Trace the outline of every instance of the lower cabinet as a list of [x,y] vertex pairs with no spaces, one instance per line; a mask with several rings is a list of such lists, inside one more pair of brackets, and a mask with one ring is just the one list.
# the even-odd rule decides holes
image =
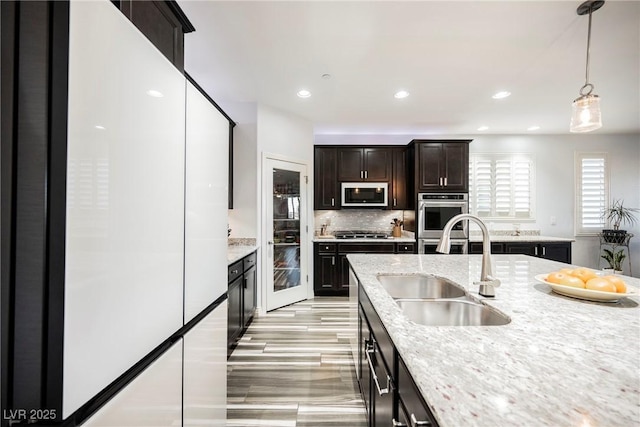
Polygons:
[[332,242],[322,243],[315,242],[314,247],[314,294],[317,296],[348,296],[349,290],[349,265],[346,256],[353,253],[375,253],[380,254],[385,253],[387,254],[416,253],[416,244],[413,242],[377,242],[373,243],[359,242],[352,242],[336,243]]
[[356,371],[367,414],[369,427],[393,426],[397,427],[430,426],[437,426],[435,419],[423,399],[408,370],[396,350],[383,325],[364,291],[360,289],[358,293],[359,304],[358,309],[358,365]]
[[[491,252],[495,254],[523,254],[566,263],[571,263],[572,258],[571,247],[571,242],[561,242],[553,241],[551,242],[536,243],[534,242],[491,242]],[[469,242],[469,254],[481,254],[483,246],[482,242]]]
[[230,355],[237,342],[252,320],[257,304],[257,286],[256,263],[256,254],[255,252],[234,263],[228,267],[228,352],[228,356]]

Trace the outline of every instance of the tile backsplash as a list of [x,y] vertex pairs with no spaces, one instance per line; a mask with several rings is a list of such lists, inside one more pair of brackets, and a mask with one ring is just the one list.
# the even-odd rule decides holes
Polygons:
[[327,224],[327,234],[331,234],[340,230],[359,230],[392,232],[392,227],[391,223],[395,217],[403,221],[403,211],[397,210],[347,209],[343,210],[322,210],[314,212],[314,228],[318,235],[322,224]]

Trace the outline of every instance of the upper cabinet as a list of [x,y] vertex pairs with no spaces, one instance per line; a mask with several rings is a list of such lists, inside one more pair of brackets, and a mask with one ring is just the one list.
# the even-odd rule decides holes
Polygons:
[[338,161],[338,182],[357,182],[361,181],[384,182],[390,182],[392,170],[392,153],[391,149],[385,147],[381,148],[346,147],[337,149]]
[[316,146],[314,152],[314,210],[339,209],[340,204],[337,175],[337,149],[334,147],[328,147]]
[[120,10],[159,51],[180,71],[184,71],[184,34],[195,31],[195,29],[177,3],[173,1],[147,0],[121,0],[113,2]]
[[420,140],[413,140],[410,149],[415,150],[415,162],[413,166],[415,170],[416,188],[417,192],[468,192],[469,148],[469,140],[440,141]]
[[407,158],[406,147],[391,148],[392,156],[392,175],[390,197],[390,207],[393,209],[403,209],[407,208],[407,167],[406,169]]

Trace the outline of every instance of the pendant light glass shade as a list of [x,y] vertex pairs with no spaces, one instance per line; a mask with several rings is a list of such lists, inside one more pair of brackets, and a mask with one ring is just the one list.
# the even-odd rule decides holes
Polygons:
[[580,97],[573,101],[572,108],[572,113],[570,127],[570,132],[577,133],[593,131],[602,127],[600,104],[600,99],[597,95],[588,94]]
[[592,20],[592,13],[602,7],[604,0],[587,0],[578,7],[577,12],[578,15],[584,15],[588,14],[589,19],[588,24],[587,47],[585,74],[585,83],[580,90],[580,96],[572,102],[572,113],[570,125],[570,132],[577,133],[593,131],[602,127],[600,104],[600,99],[597,95],[592,94],[593,86],[589,81],[590,44]]

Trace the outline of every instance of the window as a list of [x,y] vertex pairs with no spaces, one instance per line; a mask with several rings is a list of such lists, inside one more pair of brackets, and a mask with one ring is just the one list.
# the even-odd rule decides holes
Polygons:
[[602,214],[607,205],[608,199],[609,182],[608,159],[606,153],[595,153],[577,152],[575,157],[576,185],[575,235],[597,235],[606,225]]
[[469,208],[471,213],[486,219],[534,220],[535,216],[535,162],[530,154],[499,154],[479,153],[470,155],[470,171]]

